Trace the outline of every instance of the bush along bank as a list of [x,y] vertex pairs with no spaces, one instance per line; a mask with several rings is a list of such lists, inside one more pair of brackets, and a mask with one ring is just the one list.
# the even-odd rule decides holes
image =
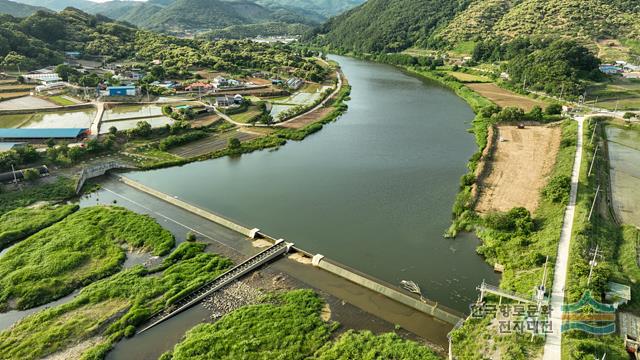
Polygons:
[[0,251],[10,245],[60,221],[69,215],[78,210],[78,205],[45,205],[41,206],[28,208],[19,208],[6,213],[0,217]]

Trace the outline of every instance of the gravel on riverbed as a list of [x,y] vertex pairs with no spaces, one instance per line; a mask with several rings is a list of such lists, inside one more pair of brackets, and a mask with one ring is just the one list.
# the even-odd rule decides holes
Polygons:
[[237,281],[204,300],[203,304],[205,308],[212,311],[211,318],[215,320],[231,312],[244,306],[257,303],[264,295],[262,291],[246,284],[241,281]]

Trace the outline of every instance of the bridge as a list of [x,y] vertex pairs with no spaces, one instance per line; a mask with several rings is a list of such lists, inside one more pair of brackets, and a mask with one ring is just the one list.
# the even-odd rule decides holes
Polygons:
[[287,254],[293,245],[280,239],[274,245],[250,258],[224,273],[218,277],[196,289],[179,300],[168,309],[157,313],[147,322],[151,323],[137,333],[142,333],[154,327],[199,303],[217,291],[230,284],[246,274],[251,272],[282,255]]
[[79,194],[85,182],[90,179],[96,177],[101,176],[105,174],[109,171],[115,169],[132,169],[135,167],[128,165],[115,161],[110,161],[108,162],[99,164],[95,166],[87,167],[83,168],[80,174],[80,176],[76,184],[75,193]]
[[481,285],[476,289],[480,291],[480,301],[483,300],[486,293],[492,294],[498,296],[501,304],[502,298],[506,298],[522,303],[532,303],[537,304],[537,300],[532,298],[528,298],[523,295],[518,294],[510,291],[504,290],[496,286],[487,284],[484,280]]

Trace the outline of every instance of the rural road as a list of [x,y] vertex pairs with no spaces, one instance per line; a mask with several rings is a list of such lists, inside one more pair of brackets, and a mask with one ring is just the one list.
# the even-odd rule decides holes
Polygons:
[[562,315],[562,306],[564,303],[564,293],[568,267],[570,244],[574,220],[580,172],[582,160],[583,144],[583,136],[584,118],[575,118],[578,122],[578,134],[576,152],[571,180],[571,186],[569,203],[565,212],[560,238],[555,266],[553,283],[550,303],[551,309],[551,315],[550,320],[552,328],[552,332],[547,335],[544,349],[543,360],[554,360],[561,359],[561,337]]

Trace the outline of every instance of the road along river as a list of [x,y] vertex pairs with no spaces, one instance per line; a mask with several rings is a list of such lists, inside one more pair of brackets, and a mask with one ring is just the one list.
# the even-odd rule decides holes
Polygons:
[[337,121],[302,142],[291,142],[277,151],[260,151],[237,158],[226,158],[194,163],[180,167],[126,174],[130,178],[200,207],[222,215],[250,228],[255,227],[270,235],[283,238],[312,253],[318,253],[390,283],[397,284],[402,280],[412,280],[420,285],[425,297],[464,312],[476,296],[475,287],[484,279],[497,284],[497,277],[476,253],[477,238],[465,234],[452,241],[441,236],[450,224],[451,208],[468,159],[475,150],[473,136],[466,131],[474,115],[466,103],[450,91],[435,84],[408,75],[393,67],[336,56],[353,89],[348,111]]

